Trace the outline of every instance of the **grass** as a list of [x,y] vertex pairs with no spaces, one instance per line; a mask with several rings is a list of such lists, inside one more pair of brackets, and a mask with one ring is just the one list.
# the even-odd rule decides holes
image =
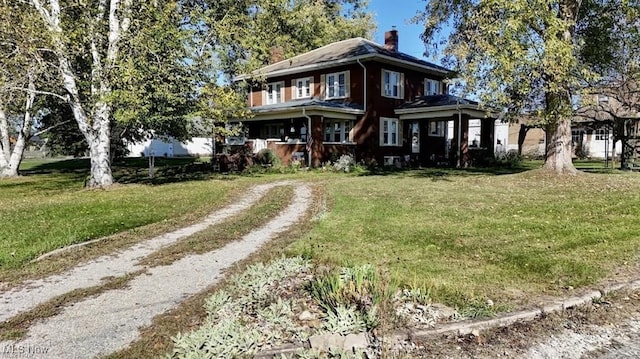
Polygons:
[[210,227],[181,240],[173,245],[165,247],[143,259],[139,264],[151,266],[167,265],[187,255],[205,253],[219,248],[234,240],[238,240],[251,231],[262,226],[287,207],[292,200],[293,192],[291,186],[283,186],[272,189],[251,208],[217,226]]
[[422,287],[428,289],[435,300],[459,307],[466,307],[485,298],[492,298],[498,304],[524,305],[539,294],[559,294],[569,289],[593,284],[607,277],[626,263],[634,263],[640,247],[640,224],[637,220],[637,205],[640,201],[640,178],[633,174],[584,174],[576,177],[560,178],[538,170],[509,175],[489,175],[472,171],[431,169],[383,176],[344,177],[327,183],[327,191],[330,195],[329,212],[310,232],[299,238],[290,248],[292,254],[309,255],[320,261],[338,265],[372,264],[391,270],[393,280],[410,287]]
[[[314,257],[315,261],[341,266],[355,266],[369,263],[389,273],[392,281],[411,288],[424,288],[433,300],[461,308],[483,312],[487,297],[496,303],[495,308],[510,308],[533,304],[540,295],[556,295],[591,285],[619,273],[632,272],[639,257],[640,225],[636,214],[640,196],[640,178],[637,174],[612,171],[586,173],[576,177],[557,177],[538,170],[530,170],[535,164],[529,162],[525,168],[490,170],[425,169],[402,172],[384,171],[362,175],[351,175],[315,172],[281,175],[243,177],[212,174],[204,163],[190,158],[157,162],[157,177],[149,180],[142,160],[118,164],[114,172],[120,184],[106,190],[83,190],[87,164],[76,161],[25,163],[25,177],[0,182],[0,279],[5,271],[16,271],[40,254],[63,246],[117,233],[130,233],[133,241],[147,235],[140,228],[152,227],[151,233],[174,228],[195,220],[226,203],[251,185],[277,179],[294,178],[316,182],[317,215],[265,249],[265,253],[280,252],[286,247],[287,253]],[[191,238],[194,248],[174,247],[154,259],[160,262],[185,251],[210,249],[205,237],[210,236],[221,243],[233,239],[233,232],[244,233],[249,226],[244,223],[218,234],[212,232]],[[153,343],[166,350],[166,342],[158,337],[159,333],[182,331],[180,324],[172,323],[171,316],[180,316],[189,327],[197,320],[195,305],[169,314],[164,319],[173,329],[154,328]],[[259,223],[279,209],[278,198],[288,198],[284,189],[251,210],[247,223]],[[135,350],[145,351],[144,344]]]
[[[0,181],[0,266],[0,272],[17,269],[38,256],[51,250],[155,223],[162,223],[174,218],[201,217],[226,203],[231,195],[239,192],[262,179],[207,174],[207,180],[192,180],[192,175],[203,176],[207,172],[185,171],[185,166],[198,166],[183,159],[178,162],[158,164],[158,183],[148,181],[145,173],[133,165],[115,167],[116,178],[131,181],[136,177],[130,174],[138,171],[138,183],[114,186],[106,190],[88,190],[83,188],[87,164],[85,160],[70,160],[59,162],[25,163],[25,177]],[[177,173],[184,170],[186,181],[176,182],[178,176],[173,176],[173,181],[164,180],[167,172]]]

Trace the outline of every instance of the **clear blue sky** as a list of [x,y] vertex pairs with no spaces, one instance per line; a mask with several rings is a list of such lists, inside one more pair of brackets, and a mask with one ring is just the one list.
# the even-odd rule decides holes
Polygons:
[[[423,58],[425,45],[419,37],[422,32],[422,25],[410,24],[410,19],[415,15],[418,10],[424,9],[425,1],[421,0],[370,0],[369,5],[370,11],[374,14],[378,28],[374,36],[373,40],[378,43],[384,43],[384,32],[391,30],[392,26],[396,26],[399,37],[399,50],[405,53],[419,58]],[[425,59],[432,62],[434,59]]]

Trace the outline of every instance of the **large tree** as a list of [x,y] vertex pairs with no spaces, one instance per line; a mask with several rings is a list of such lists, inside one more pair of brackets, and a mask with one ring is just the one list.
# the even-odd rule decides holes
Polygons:
[[250,72],[271,62],[297,55],[333,42],[354,37],[369,37],[375,28],[375,24],[370,13],[366,12],[368,0],[236,0],[202,1],[194,0],[190,15],[191,27],[195,30],[189,46],[193,49],[194,57],[208,79],[198,86],[198,104],[194,107],[197,120],[192,127],[201,135],[204,129],[217,134],[232,134],[225,125],[228,119],[243,119],[250,115],[246,110],[245,84],[229,81],[236,75]]
[[[560,173],[576,173],[571,160],[571,120],[573,113],[573,99],[583,85],[583,79],[592,77],[591,70],[576,59],[583,39],[576,38],[576,25],[579,19],[582,0],[427,0],[426,8],[416,19],[425,23],[424,40],[430,45],[442,44],[443,31],[450,23],[452,30],[444,51],[450,63],[461,75],[467,87],[476,93],[484,103],[495,108],[506,109],[507,118],[514,119],[523,114],[532,115],[539,119],[547,134],[546,158],[544,167]],[[435,48],[428,45],[428,50]]]
[[371,15],[367,10],[369,0],[223,0],[211,5],[206,14],[207,22],[210,26],[211,36],[216,38],[215,45],[218,50],[216,54],[224,72],[229,75],[245,73],[270,62],[294,56],[333,42],[355,37],[369,38],[376,26]]
[[60,96],[53,93],[47,92],[47,84],[55,72],[50,66],[49,60],[52,58],[46,50],[48,40],[37,31],[37,18],[25,11],[25,5],[17,2],[0,2],[0,23],[13,25],[0,27],[0,177],[12,177],[18,175],[18,169],[22,160],[25,149],[33,133],[34,120],[42,114],[43,95],[50,96]]
[[182,114],[186,106],[190,79],[184,77],[185,59],[182,43],[189,30],[180,26],[181,17],[177,1],[168,0],[142,2],[127,0],[91,0],[82,2],[61,0],[20,0],[30,6],[33,12],[39,15],[41,25],[38,30],[46,34],[51,45],[48,50],[55,58],[59,80],[58,84],[65,91],[65,97],[80,131],[88,144],[91,163],[91,170],[88,185],[94,187],[109,186],[113,181],[110,162],[110,142],[113,120],[124,122],[137,122],[143,128],[164,126]]
[[305,51],[323,44],[355,35],[366,35],[371,27],[371,19],[362,12],[364,0],[218,0],[158,0],[146,2],[127,0],[16,0],[29,6],[40,18],[40,31],[46,34],[51,45],[48,50],[55,58],[61,86],[74,118],[88,145],[91,162],[90,186],[109,186],[113,181],[110,163],[110,139],[114,120],[126,129],[131,137],[142,136],[150,132],[187,137],[188,133],[184,117],[194,103],[220,103],[199,98],[214,92],[204,90],[219,82],[223,74],[230,76],[264,62],[269,49],[278,47],[287,55]]

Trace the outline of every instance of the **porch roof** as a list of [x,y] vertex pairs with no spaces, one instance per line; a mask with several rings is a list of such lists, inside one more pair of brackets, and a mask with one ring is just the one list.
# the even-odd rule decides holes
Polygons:
[[364,114],[363,106],[361,105],[341,100],[333,101],[324,101],[314,98],[309,99],[298,100],[275,104],[252,107],[250,110],[255,116],[247,121],[251,121],[301,117],[317,115],[329,116],[333,118],[348,119],[357,119],[358,116]]
[[460,114],[467,115],[473,118],[496,118],[495,112],[482,108],[478,102],[446,94],[441,95],[432,95],[420,97],[404,103],[395,110],[396,115],[401,119],[416,119],[439,118],[450,117]]

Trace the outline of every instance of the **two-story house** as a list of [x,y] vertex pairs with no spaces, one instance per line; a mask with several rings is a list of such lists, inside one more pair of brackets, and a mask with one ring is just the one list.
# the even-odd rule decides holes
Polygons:
[[576,110],[572,123],[572,140],[574,147],[574,153],[579,152],[584,156],[599,158],[613,158],[621,154],[622,168],[627,168],[630,162],[636,163],[640,154],[640,94],[638,82],[632,79],[625,81],[617,81],[605,86],[601,86],[590,89],[592,94],[587,96],[584,105]]
[[469,163],[469,119],[482,119],[482,138],[473,145],[493,150],[493,133],[494,119],[489,118],[476,102],[449,95],[446,80],[456,75],[450,70],[398,51],[398,34],[395,29],[385,34],[385,44],[381,45],[363,38],[355,38],[333,43],[306,53],[268,65],[251,74],[236,77],[235,81],[249,80],[254,82],[248,96],[248,104],[254,116],[243,123],[247,140],[256,152],[264,148],[270,148],[286,163],[295,159],[317,166],[342,154],[352,154],[357,161],[390,165],[410,163],[424,165],[447,164],[465,166]]

